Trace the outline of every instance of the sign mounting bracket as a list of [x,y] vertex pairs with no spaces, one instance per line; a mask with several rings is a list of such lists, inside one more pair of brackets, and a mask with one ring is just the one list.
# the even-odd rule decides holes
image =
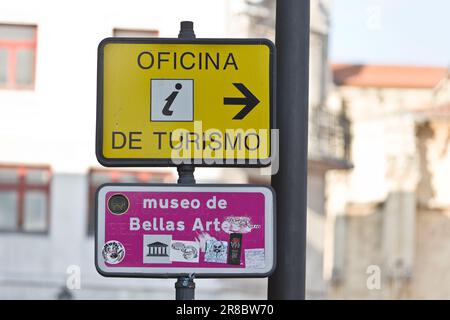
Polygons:
[[[196,286],[194,281],[195,273],[190,275],[178,278],[175,284],[176,300],[195,300],[195,288]],[[178,184],[194,184],[196,183],[194,175],[195,167],[194,165],[181,164],[177,167],[178,177]],[[193,21],[181,21],[180,26],[180,30],[178,38],[183,39],[193,39],[196,37],[193,28]]]

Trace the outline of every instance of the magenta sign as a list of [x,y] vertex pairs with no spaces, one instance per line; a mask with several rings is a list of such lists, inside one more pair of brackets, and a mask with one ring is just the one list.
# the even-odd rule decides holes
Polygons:
[[105,276],[172,277],[194,273],[196,277],[267,277],[273,270],[275,265],[274,236],[274,194],[271,188],[261,186],[239,185],[143,185],[109,184],[99,188],[96,199],[97,204],[96,262],[97,270]]

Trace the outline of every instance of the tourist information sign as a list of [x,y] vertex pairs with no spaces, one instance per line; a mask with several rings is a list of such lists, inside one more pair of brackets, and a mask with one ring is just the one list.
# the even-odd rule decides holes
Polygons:
[[107,38],[100,43],[98,50],[97,118],[96,154],[100,163],[106,166],[173,166],[188,162],[197,166],[252,166],[259,167],[269,165],[271,157],[271,129],[275,127],[274,110],[274,58],[275,52],[273,43],[265,39],[180,39],[146,38]]

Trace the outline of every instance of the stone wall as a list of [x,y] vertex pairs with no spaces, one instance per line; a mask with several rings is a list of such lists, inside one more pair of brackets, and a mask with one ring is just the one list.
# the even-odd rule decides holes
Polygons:
[[[450,299],[450,179],[450,115],[435,117],[429,109],[445,103],[444,94],[432,89],[380,89],[341,87],[336,93],[347,105],[353,128],[352,161],[355,168],[347,172],[330,172],[327,177],[327,192],[331,239],[325,249],[329,253],[325,262],[329,283],[329,297],[343,299]],[[438,105],[434,104],[434,97],[440,97]],[[419,113],[425,106],[427,111]],[[378,277],[380,286],[375,285]]]

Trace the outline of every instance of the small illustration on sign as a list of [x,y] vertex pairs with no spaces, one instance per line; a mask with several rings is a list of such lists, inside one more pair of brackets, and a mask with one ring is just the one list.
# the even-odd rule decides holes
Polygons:
[[260,249],[245,249],[245,263],[247,267],[257,269],[265,268],[265,256],[264,249],[262,248]]
[[108,207],[111,212],[112,213],[118,215],[123,214],[127,212],[129,205],[129,201],[124,195],[118,194],[115,195],[111,196],[109,200],[108,201]]
[[234,233],[240,233],[242,234],[251,232],[252,228],[249,217],[239,217],[231,216],[226,218],[224,222],[222,224],[222,230],[225,232],[229,234]]
[[234,233],[233,232],[230,236],[230,240],[228,258],[228,263],[234,265],[239,265],[241,261],[242,238],[242,234]]
[[225,241],[221,241],[212,239],[207,241],[206,244],[205,258],[205,262],[223,263],[227,263],[227,251],[228,243]]
[[184,262],[199,262],[199,246],[198,242],[192,241],[183,241],[173,240],[171,244],[170,259],[171,261]]
[[148,252],[147,257],[168,257],[168,245],[164,243],[157,241],[147,245],[148,249]]
[[110,241],[109,241],[103,246],[102,255],[105,261],[106,262],[110,264],[117,264],[121,262],[125,256],[125,249],[123,245],[118,241],[112,240]]
[[170,258],[169,260],[170,254],[170,243],[172,239],[172,235],[143,235],[143,263],[171,263]]
[[150,92],[151,98],[151,121],[193,121],[193,80],[189,79],[151,79],[151,88]]

